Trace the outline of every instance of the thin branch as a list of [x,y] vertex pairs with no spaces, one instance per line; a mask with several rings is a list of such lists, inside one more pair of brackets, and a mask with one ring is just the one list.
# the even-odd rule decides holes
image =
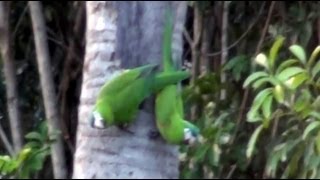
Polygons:
[[[259,11],[259,13],[257,17],[253,23],[251,23],[251,24],[247,30],[241,35],[239,39],[238,39],[233,43],[224,50],[227,51],[234,47],[239,43],[240,43],[240,41],[246,37],[246,36],[252,29],[257,23],[260,17],[261,16],[265,6],[265,2],[264,2]],[[206,56],[215,56],[220,54],[224,52],[223,50],[221,51],[214,52],[212,53],[206,54]]]
[[230,172],[228,174],[226,179],[230,179],[232,175],[237,167],[237,165],[235,164],[233,165],[232,166]]
[[193,47],[193,42],[191,38],[189,33],[187,31],[185,27],[183,29],[184,38],[185,37],[188,43],[191,48]]
[[[227,45],[228,33],[228,13],[229,1],[226,1],[222,3],[223,8],[222,25],[221,34],[222,32],[221,39],[221,49],[223,53],[222,52],[221,59],[221,65],[223,65],[226,63],[228,55]],[[222,88],[220,94],[220,100],[224,100],[226,97],[226,89]],[[222,72],[221,77],[221,83],[224,83],[226,80],[226,76],[225,72]]]
[[5,147],[11,156],[15,155],[14,154],[13,146],[11,145],[1,125],[0,126],[0,135],[1,139],[3,142],[5,146]]
[[22,20],[26,13],[28,8],[28,5],[26,4],[22,12],[16,25],[14,29],[12,37],[15,37],[15,35],[22,21]]

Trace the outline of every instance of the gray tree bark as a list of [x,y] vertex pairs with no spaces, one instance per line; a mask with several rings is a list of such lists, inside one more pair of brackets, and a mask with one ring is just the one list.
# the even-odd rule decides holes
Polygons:
[[4,73],[6,85],[7,103],[9,117],[13,144],[14,152],[18,153],[22,147],[23,143],[22,132],[21,128],[20,115],[18,104],[18,98],[15,68],[13,60],[12,47],[11,48],[12,43],[10,29],[9,17],[10,11],[10,2],[6,1],[1,1],[0,4],[0,42],[1,54],[3,59],[4,69]]
[[[31,14],[32,23],[35,41],[35,45],[36,49],[38,66],[40,77],[42,91],[42,95],[44,99],[45,112],[48,125],[49,137],[55,138],[55,142],[51,145],[51,155],[53,166],[54,178],[59,179],[63,179],[67,177],[65,157],[64,154],[64,146],[62,137],[58,111],[57,104],[57,99],[54,90],[54,86],[51,72],[50,59],[47,41],[46,30],[45,22],[43,16],[41,2],[35,1],[29,1],[29,6]],[[60,131],[60,133],[56,134],[57,131]]]
[[103,130],[91,128],[88,120],[99,90],[103,84],[110,80],[120,73],[122,69],[134,67],[153,62],[162,63],[162,44],[165,19],[164,15],[166,8],[171,8],[175,14],[175,22],[173,38],[173,57],[181,57],[182,53],[182,32],[184,25],[187,3],[185,2],[93,2],[88,1],[86,5],[87,10],[86,49],[85,59],[83,71],[83,78],[79,109],[79,120],[77,132],[76,150],[74,158],[74,166],[73,179],[99,178],[179,178],[179,171],[178,148],[175,146],[167,145],[161,138],[154,140],[148,137],[149,132],[156,129],[153,114],[143,109],[129,129],[134,133],[134,136],[119,130],[115,127],[111,127]]

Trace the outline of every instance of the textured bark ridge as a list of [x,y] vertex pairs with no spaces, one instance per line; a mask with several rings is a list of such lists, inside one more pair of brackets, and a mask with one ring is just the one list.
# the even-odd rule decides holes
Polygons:
[[79,121],[77,133],[77,139],[75,156],[73,178],[77,179],[86,178],[178,178],[179,174],[178,147],[166,144],[161,138],[155,140],[149,138],[149,132],[156,129],[153,114],[149,113],[145,111],[141,111],[135,121],[130,127],[130,131],[134,132],[134,135],[121,131],[114,126],[104,130],[94,129],[89,126],[89,115],[96,99],[100,87],[119,73],[124,68],[130,68],[153,62],[162,63],[162,40],[164,23],[165,19],[164,16],[165,8],[174,6],[177,13],[173,41],[173,47],[174,55],[181,56],[182,48],[182,30],[185,16],[186,6],[185,2],[92,2],[88,1],[86,5],[87,7],[87,13],[86,52],[83,73],[83,80],[79,111]]

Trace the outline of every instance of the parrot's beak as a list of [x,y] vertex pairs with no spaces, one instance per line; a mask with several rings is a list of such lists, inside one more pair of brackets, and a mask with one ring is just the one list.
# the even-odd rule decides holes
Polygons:
[[105,127],[105,123],[102,117],[96,112],[94,112],[91,116],[90,120],[90,124],[92,128],[104,129]]

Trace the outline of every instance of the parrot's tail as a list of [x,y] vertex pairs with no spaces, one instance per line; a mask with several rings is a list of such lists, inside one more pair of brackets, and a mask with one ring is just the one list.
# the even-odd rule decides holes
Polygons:
[[153,92],[157,92],[163,89],[164,88],[169,85],[177,84],[181,81],[186,79],[190,77],[191,75],[189,72],[185,71],[177,71],[173,72],[166,72],[157,74],[155,78],[154,77],[154,81],[152,84],[152,90]]
[[155,75],[159,68],[160,68],[160,64],[157,64],[153,63],[155,64],[150,64],[135,68],[134,70],[137,70],[141,72],[140,75],[140,77],[147,77],[151,75]]

